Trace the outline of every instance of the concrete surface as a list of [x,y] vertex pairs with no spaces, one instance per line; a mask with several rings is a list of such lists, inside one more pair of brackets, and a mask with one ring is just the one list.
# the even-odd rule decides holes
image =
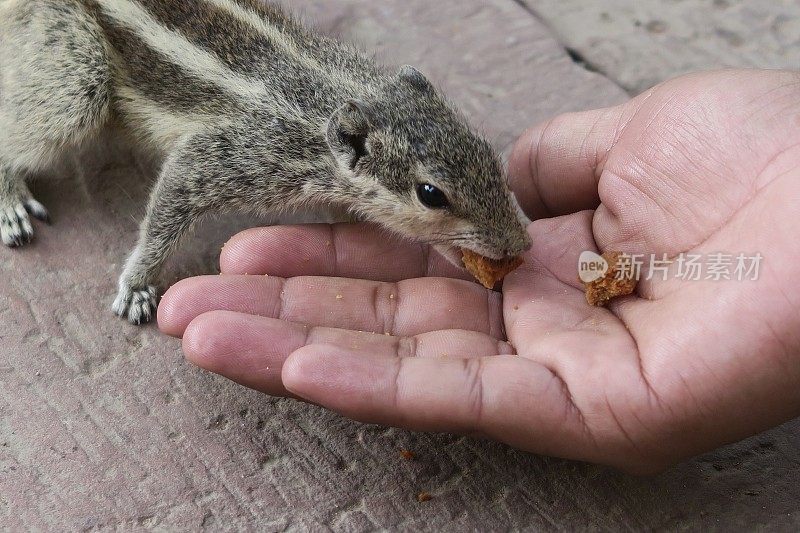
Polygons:
[[795,69],[800,67],[800,3],[795,0],[553,0],[517,0],[523,3],[553,30],[561,42],[573,50],[590,65],[618,83],[632,93],[639,93],[668,78],[691,71],[729,67],[786,68]]
[[[35,190],[54,214],[54,227],[39,227],[35,245],[19,252],[0,251],[0,530],[260,530],[366,531],[377,529],[448,531],[477,530],[668,530],[797,529],[800,524],[800,423],[796,422],[683,465],[655,479],[636,479],[600,468],[523,454],[497,444],[446,435],[425,435],[352,423],[313,407],[269,399],[186,365],[176,341],[161,337],[154,328],[136,329],[113,318],[109,311],[118,269],[134,239],[148,182],[128,158],[120,156],[91,179],[41,183]],[[528,125],[560,111],[606,105],[624,99],[624,92],[613,83],[574,64],[544,26],[512,0],[340,0],[296,0],[292,2],[327,31],[357,40],[391,63],[414,62],[443,84],[502,148]],[[213,271],[220,244],[236,229],[253,221],[228,219],[203,226],[171,267],[165,282],[193,273]],[[399,457],[401,447],[415,451],[418,460],[408,462]],[[429,491],[434,498],[425,504],[416,501],[419,491]]]

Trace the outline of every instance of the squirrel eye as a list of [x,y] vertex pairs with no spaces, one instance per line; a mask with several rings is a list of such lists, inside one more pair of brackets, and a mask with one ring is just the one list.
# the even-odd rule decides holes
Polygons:
[[427,184],[420,184],[417,188],[417,193],[420,200],[426,207],[433,209],[442,209],[448,207],[450,203],[445,193],[433,185]]

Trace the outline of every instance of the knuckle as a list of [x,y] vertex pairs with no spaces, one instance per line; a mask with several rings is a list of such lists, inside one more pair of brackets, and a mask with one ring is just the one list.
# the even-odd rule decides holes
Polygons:
[[418,357],[418,347],[419,345],[417,337],[403,337],[398,339],[397,348],[397,357],[401,358]]
[[466,359],[463,361],[465,378],[466,405],[468,410],[469,420],[474,421],[474,427],[480,427],[483,421],[484,409],[484,389],[483,385],[484,361],[481,357],[477,359]]
[[380,333],[386,333],[394,335],[397,321],[397,313],[399,308],[398,301],[398,285],[393,283],[376,283],[373,292],[373,310],[377,327],[382,330]]

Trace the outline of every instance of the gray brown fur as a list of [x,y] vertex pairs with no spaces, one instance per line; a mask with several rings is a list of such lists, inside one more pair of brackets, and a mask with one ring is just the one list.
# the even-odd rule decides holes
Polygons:
[[[268,213],[318,206],[341,208],[406,237],[448,249],[464,247],[494,258],[517,254],[531,245],[518,206],[506,185],[500,159],[421,73],[410,67],[389,73],[349,46],[312,33],[277,8],[254,0],[4,0],[0,0],[0,230],[4,243],[15,247],[29,242],[34,234],[29,215],[46,220],[47,210],[33,199],[25,184],[26,175],[48,168],[58,156],[89,140],[111,121],[122,124],[144,151],[161,161],[160,175],[152,193],[138,242],[121,276],[114,311],[136,324],[152,319],[157,299],[156,283],[162,264],[193,224],[205,213],[235,210]],[[431,183],[448,193],[449,209],[427,209],[415,195],[418,183]]]

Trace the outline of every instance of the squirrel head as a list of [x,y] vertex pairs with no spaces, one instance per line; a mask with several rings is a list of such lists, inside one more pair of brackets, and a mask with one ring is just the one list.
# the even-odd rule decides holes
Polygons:
[[490,144],[472,131],[466,121],[419,71],[407,66],[388,81],[369,100],[351,100],[337,110],[328,122],[327,141],[336,161],[352,211],[363,218],[376,222],[394,232],[417,241],[434,245],[452,261],[457,262],[455,248],[466,248],[486,257],[497,259],[517,256],[530,247],[531,241],[526,229],[526,219],[508,186],[500,157]]

